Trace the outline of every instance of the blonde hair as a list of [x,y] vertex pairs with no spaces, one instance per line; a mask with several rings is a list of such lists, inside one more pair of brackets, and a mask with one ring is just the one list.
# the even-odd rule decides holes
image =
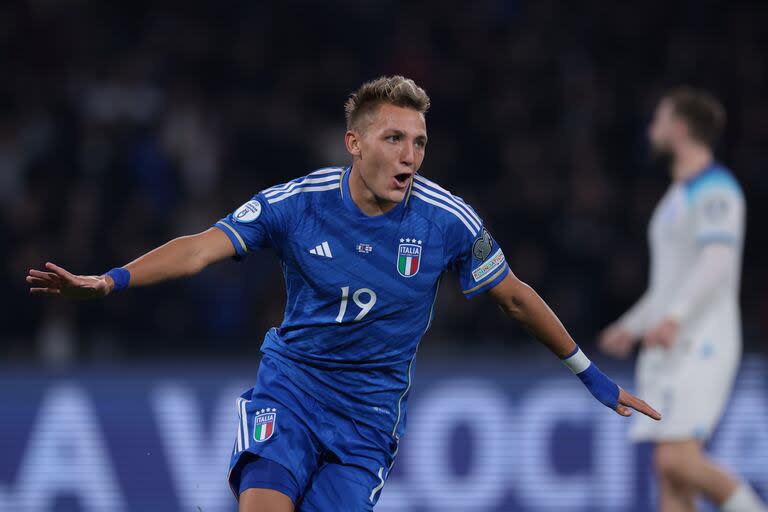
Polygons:
[[395,76],[383,76],[365,83],[355,92],[351,93],[345,104],[345,112],[347,129],[359,128],[360,120],[383,104],[391,104],[399,107],[410,108],[424,114],[430,108],[430,100],[426,92],[411,79],[397,75]]

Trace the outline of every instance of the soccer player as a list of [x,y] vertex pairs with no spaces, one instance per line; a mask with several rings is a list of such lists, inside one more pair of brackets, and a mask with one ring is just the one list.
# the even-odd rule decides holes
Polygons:
[[622,357],[628,354],[637,341],[643,340],[635,372],[639,392],[661,408],[665,421],[656,423],[637,418],[632,431],[633,440],[655,442],[654,464],[659,484],[659,503],[661,512],[694,511],[696,495],[703,495],[728,512],[755,512],[767,510],[752,489],[713,463],[703,452],[703,443],[712,433],[724,409],[733,384],[741,353],[740,312],[738,302],[741,260],[744,235],[745,203],[741,188],[731,172],[713,158],[713,146],[724,125],[725,113],[720,103],[708,93],[688,88],[680,88],[667,92],[658,105],[648,133],[653,152],[670,164],[672,183],[656,208],[648,227],[651,261],[649,286],[642,298],[621,318],[602,332],[600,342],[606,352]]
[[125,289],[195,274],[210,264],[233,256],[238,260],[259,249],[271,247],[280,257],[288,296],[282,325],[266,332],[256,384],[238,399],[239,422],[228,479],[243,512],[362,511],[373,509],[393,464],[406,423],[406,413],[418,343],[431,324],[440,277],[448,270],[457,272],[465,298],[487,293],[565,363],[600,402],[626,417],[632,408],[659,420],[657,411],[616,385],[588,360],[541,298],[512,274],[502,251],[471,206],[418,173],[427,143],[425,116],[430,98],[412,80],[397,76],[379,78],[361,86],[347,101],[345,146],[352,157],[351,167],[328,167],[262,191],[203,233],[175,239],[130,263],[99,276],[77,276],[49,262],[45,271],[30,270],[28,278],[33,293],[79,297],[101,297]]

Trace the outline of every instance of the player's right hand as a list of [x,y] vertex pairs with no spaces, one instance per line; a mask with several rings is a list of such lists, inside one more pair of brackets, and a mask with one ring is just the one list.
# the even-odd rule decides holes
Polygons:
[[49,271],[41,271],[34,269],[30,269],[25,281],[30,285],[30,293],[42,295],[52,295],[83,299],[104,297],[112,291],[114,284],[107,276],[83,276],[75,275],[49,261],[44,267]]
[[612,324],[601,332],[598,342],[601,350],[610,355],[619,358],[626,358],[632,350],[635,344],[635,337],[629,331],[617,324]]

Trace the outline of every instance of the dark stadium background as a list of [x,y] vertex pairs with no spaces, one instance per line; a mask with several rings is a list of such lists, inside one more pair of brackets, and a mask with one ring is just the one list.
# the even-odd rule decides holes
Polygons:
[[[711,90],[726,106],[729,122],[717,155],[739,178],[747,195],[748,219],[742,290],[746,358],[762,362],[768,336],[768,245],[762,224],[768,217],[765,146],[768,139],[768,5],[764,2],[560,2],[547,0],[262,2],[89,2],[77,0],[35,0],[0,4],[0,306],[0,360],[7,376],[25,367],[15,384],[37,373],[60,372],[77,378],[79,370],[177,363],[226,369],[229,361],[239,360],[237,376],[251,382],[263,333],[281,320],[284,292],[277,260],[268,253],[218,265],[195,278],[92,302],[70,302],[27,296],[26,270],[53,261],[76,273],[102,273],[175,236],[204,230],[259,190],[328,165],[345,165],[349,160],[343,148],[343,102],[362,81],[384,74],[403,74],[416,80],[430,94],[433,105],[427,117],[430,140],[422,172],[473,205],[504,249],[513,271],[541,292],[577,340],[595,359],[621,373],[631,369],[630,363],[610,363],[596,352],[595,334],[637,300],[647,281],[646,222],[669,181],[665,169],[652,164],[644,134],[656,99],[669,86],[688,84]],[[441,290],[436,319],[422,346],[419,363],[439,374],[443,358],[538,364],[553,376],[569,377],[486,298],[464,301],[454,278]],[[13,482],[13,469],[0,473],[0,482]]]

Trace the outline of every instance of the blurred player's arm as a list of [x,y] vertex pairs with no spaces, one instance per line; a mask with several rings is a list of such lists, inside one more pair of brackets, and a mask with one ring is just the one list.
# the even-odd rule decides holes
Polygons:
[[103,275],[76,275],[50,262],[46,263],[44,271],[31,269],[26,279],[32,294],[57,295],[76,298],[91,298],[104,297],[113,291],[116,285],[115,281],[121,279],[121,269],[129,273],[124,285],[133,287],[144,286],[197,274],[211,264],[235,255],[235,249],[227,236],[219,228],[211,228],[203,232],[193,235],[179,237],[145,254],[118,270],[117,275],[112,271]]
[[636,303],[616,321],[616,325],[630,333],[633,337],[638,338],[642,336],[650,327],[650,292],[647,290]]
[[668,316],[680,322],[684,321],[702,305],[722,292],[722,288],[729,276],[731,269],[736,267],[735,260],[737,256],[737,251],[732,245],[714,244],[703,248],[687,277],[683,285],[676,294],[669,309]]
[[643,341],[646,346],[660,345],[665,346],[671,346],[676,337],[680,324],[684,322],[702,306],[714,298],[718,293],[722,293],[723,286],[726,282],[732,269],[736,267],[737,252],[734,246],[729,244],[711,244],[705,246],[700,252],[684,281],[682,286],[676,292],[664,318],[652,329],[647,333]]
[[605,405],[615,410],[623,416],[631,416],[631,408],[656,419],[660,419],[660,414],[643,401],[622,389],[606,376],[584,355],[555,314],[538,294],[528,285],[520,280],[510,272],[506,278],[488,292],[507,315],[515,319],[533,336],[548,348],[576,373],[595,398]]
[[650,309],[651,303],[650,294],[647,289],[642,297],[623,315],[615,322],[604,329],[599,335],[599,346],[605,352],[616,357],[626,357],[637,342],[652,326],[650,322]]

